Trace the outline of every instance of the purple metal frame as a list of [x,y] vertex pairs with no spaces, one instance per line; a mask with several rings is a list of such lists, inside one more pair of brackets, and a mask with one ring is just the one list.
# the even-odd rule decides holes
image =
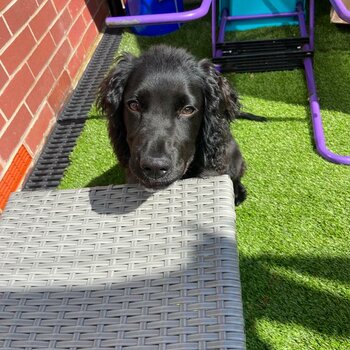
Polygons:
[[[313,66],[313,62],[311,57],[304,58],[304,67],[306,80],[309,96],[309,103],[315,144],[317,151],[322,157],[331,162],[339,164],[350,165],[350,156],[335,154],[327,148],[317,92]],[[212,37],[213,57],[216,58],[222,56],[221,50],[216,50],[216,43],[223,43],[225,39],[225,26],[228,21],[283,17],[297,17],[299,22],[300,32],[301,36],[305,37],[309,36],[309,44],[303,48],[308,51],[313,51],[314,49],[315,5],[315,0],[309,0],[309,29],[307,26],[304,14],[304,9],[302,3],[298,3],[295,12],[289,12],[274,14],[253,15],[245,16],[228,16],[228,10],[224,8],[221,14],[221,20],[217,40],[215,33]],[[350,11],[346,9],[341,0],[330,0],[337,12],[339,17],[350,22]],[[212,15],[217,17],[213,10]],[[212,24],[215,21],[213,17]]]
[[[297,17],[299,22],[300,32],[301,36],[305,37],[309,36],[309,44],[305,45],[305,50],[314,50],[314,32],[315,22],[314,20],[315,12],[314,8],[315,4],[315,0],[309,0],[309,29],[307,26],[302,3],[298,3],[295,12],[291,12],[248,16],[228,16],[228,10],[224,9],[221,14],[218,36],[217,36],[217,15],[216,0],[202,0],[200,7],[192,10],[179,13],[173,13],[150,15],[131,16],[123,17],[108,17],[105,24],[109,27],[126,27],[138,25],[149,25],[158,24],[181,23],[196,20],[205,16],[209,11],[211,5],[212,7],[212,48],[213,58],[222,56],[221,50],[216,50],[216,43],[224,43],[225,35],[225,26],[228,21],[250,19],[256,19],[276,17]],[[322,121],[313,68],[313,59],[307,56],[304,60],[304,67],[309,96],[309,101],[314,138],[317,151],[321,156],[329,161],[340,164],[350,165],[350,156],[339,155],[334,153],[327,148]],[[347,9],[341,0],[330,0],[330,1],[340,18],[350,23],[350,10]]]
[[349,23],[350,23],[350,10],[348,10],[342,1],[343,0],[330,0],[330,2],[334,8],[340,18],[345,21]]
[[106,18],[106,23],[107,27],[128,27],[138,25],[170,24],[173,23],[182,23],[191,21],[196,20],[200,18],[205,16],[209,11],[210,7],[212,3],[212,0],[202,0],[201,5],[197,8],[187,11],[175,13],[156,14],[150,15],[127,16],[109,17]]
[[[312,124],[316,148],[319,154],[324,158],[332,162],[342,164],[350,165],[350,156],[339,155],[334,153],[327,148],[325,136],[322,121],[319,100],[317,94],[316,85],[313,68],[313,63],[312,58],[308,57],[304,59],[304,67],[306,79],[309,95],[309,103],[310,107]],[[307,32],[303,10],[300,6],[298,9],[299,14],[300,28],[300,32],[302,36],[307,36]],[[314,18],[314,0],[310,0],[310,20]],[[310,48],[314,44],[310,39]],[[310,30],[314,28],[312,27]]]

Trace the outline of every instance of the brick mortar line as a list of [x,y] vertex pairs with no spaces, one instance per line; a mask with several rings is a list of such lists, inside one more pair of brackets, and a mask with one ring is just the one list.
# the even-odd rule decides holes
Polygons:
[[[46,142],[41,150],[40,154],[37,154],[38,158],[37,158],[36,162],[32,162],[30,169],[27,173],[26,178],[24,182],[25,183],[24,187],[29,184],[29,189],[31,189],[34,182],[32,182],[31,178],[32,176],[34,181],[38,180],[41,176],[38,174],[36,174],[36,168],[38,160],[43,156],[42,160],[47,160],[47,156],[43,155],[47,148],[51,149],[53,145],[49,146],[50,139],[47,139]],[[51,172],[48,174],[42,175],[43,179],[43,182],[50,181]],[[109,55],[114,54],[115,50],[113,50],[113,53],[109,47],[108,49],[103,51],[109,54],[104,58],[109,59]],[[62,150],[57,154],[64,155],[65,159],[68,155],[65,150]],[[50,134],[49,138],[53,137],[55,134],[55,126]],[[76,121],[68,120],[70,126],[72,122],[75,126]],[[80,135],[73,137],[74,141]],[[119,36],[118,45],[120,42],[120,34]],[[54,159],[54,164],[58,163]],[[60,120],[63,121],[63,126],[64,124],[65,120]],[[56,126],[60,123],[56,122]],[[68,132],[67,135],[72,133]],[[62,176],[61,172],[60,174],[61,178]],[[36,188],[35,184],[33,188]],[[80,124],[78,121],[77,125]],[[99,56],[101,53],[99,51]],[[101,64],[104,66],[106,64]],[[83,125],[80,126],[83,128]],[[57,139],[57,137],[54,138]]]
[[[27,131],[25,136],[23,138],[22,144],[25,146],[28,152],[31,156],[34,162],[35,161],[39,158],[42,149],[46,142],[48,137],[51,133],[51,132],[57,121],[57,117],[55,113],[53,113],[53,117],[50,121],[47,128],[43,134],[43,138],[41,142],[37,145],[37,148],[34,153],[26,141],[26,137],[28,136],[35,124],[37,120],[37,119],[32,121],[30,126]],[[40,112],[42,112],[45,106],[45,104],[43,104]],[[51,107],[48,105],[50,111],[53,111]]]
[[[29,24],[32,19],[36,16],[45,5],[47,2],[43,3],[38,7],[38,8],[29,18],[17,31],[16,33],[12,33],[12,32],[8,26],[6,19],[4,17],[2,13],[2,15],[3,19],[6,24],[7,27],[11,34],[11,38],[0,50],[0,54],[4,54],[3,53],[22,32],[28,27],[30,28]],[[35,40],[35,37],[31,30],[31,32]],[[17,1],[15,0],[13,4]],[[57,10],[56,13],[57,15]]]
[[[38,118],[47,103],[51,111],[53,111],[54,118],[50,122],[47,132],[45,132],[45,141],[40,145],[45,145],[47,138],[51,133],[59,115],[63,109],[63,107],[56,111],[53,110],[45,99],[39,106],[37,111],[35,112],[36,117],[32,114],[29,107],[26,103],[26,101],[23,102],[13,115],[23,106],[27,106],[26,107],[32,116],[32,119],[28,127],[25,131],[20,140],[9,159],[5,162],[6,166],[4,165],[2,171],[4,175],[12,163],[22,144],[24,146],[33,159],[32,162],[36,161],[40,155],[43,146],[38,148],[41,151],[37,151],[33,156],[30,149],[25,140]],[[80,68],[74,81],[75,82],[71,81],[71,91],[76,87],[80,80],[87,67],[93,56],[99,43],[103,37],[103,33],[100,33],[95,40],[91,45],[91,49],[89,51]],[[0,138],[1,138],[11,123],[14,118],[13,116],[8,122],[0,133]],[[70,95],[68,94],[65,99],[65,103],[66,103]]]
[[[54,5],[57,16],[55,21],[47,29],[39,40],[36,40],[29,23],[36,15],[43,8],[47,2],[44,2],[38,9],[30,18],[21,28],[3,47],[0,51],[1,55],[27,27],[35,40],[35,45],[24,58],[13,73],[9,75],[5,67],[3,67],[6,73],[10,79],[6,82],[0,90],[0,95],[4,91],[9,84],[12,77],[14,77],[27,62],[30,57],[37,48],[46,37],[47,34],[49,34],[53,42],[55,42],[50,32],[52,28],[60,18],[64,11],[68,6],[68,2],[63,9],[58,14],[56,9]],[[70,46],[71,46],[68,36],[69,32],[73,26],[81,16],[86,6],[83,6],[80,12],[72,22],[68,29],[66,34],[57,45],[55,44],[55,49],[53,53],[50,57],[46,66],[38,73],[38,77],[35,77],[35,80],[33,84],[35,84],[49,64],[52,60],[53,56],[55,55],[62,44],[67,38]],[[95,16],[103,4],[101,3],[94,15]],[[89,26],[88,25],[82,36],[84,36]],[[92,18],[89,25],[95,20]],[[77,51],[75,49],[74,53]],[[69,59],[73,56],[71,55]],[[30,67],[28,66],[30,70],[31,71]],[[7,24],[5,20],[6,26]],[[74,50],[74,48],[71,49]]]
[[[32,119],[29,124],[28,128],[26,129],[21,137],[18,142],[18,143],[12,152],[10,157],[9,158],[6,162],[5,161],[6,165],[3,169],[3,172],[6,172],[11,164],[12,164],[14,158],[18,152],[21,145],[24,145],[25,138],[26,138],[31,130],[35,122],[36,122],[38,118],[33,118],[32,116]],[[43,104],[39,107],[37,112],[38,116],[39,116],[43,109],[44,109],[45,103],[41,103]],[[21,106],[25,106],[29,111],[30,112],[29,108],[25,102],[24,101],[21,105]],[[6,130],[2,132],[1,131],[0,138],[1,138],[7,129],[6,127]],[[26,148],[28,152],[32,157],[29,147],[26,147]],[[10,122],[7,124],[11,124]],[[13,117],[11,120],[12,121]]]
[[[75,1],[76,0],[71,0],[67,2],[61,10],[59,12],[53,0],[47,0],[40,5],[38,5],[37,11],[34,11],[33,15],[20,27],[15,36],[16,37],[26,28],[24,27],[29,27],[30,22],[41,10],[48,2],[52,2],[51,3],[56,13],[56,19],[49,29],[49,31],[52,27],[57,21],[63,13],[69,6],[70,3]],[[11,6],[7,6],[5,11],[4,9],[0,14],[2,15],[18,0],[13,0]],[[8,29],[13,36],[13,34],[11,30],[8,26],[7,22],[4,18],[4,21]],[[0,53],[1,54],[3,50],[9,46],[10,45],[4,44],[6,45],[1,48]],[[78,17],[82,14],[83,10],[79,13]],[[34,39],[36,39],[34,33],[30,32],[33,34]],[[47,33],[46,31],[43,35],[43,38]],[[88,1],[89,4],[91,0]],[[96,12],[94,15],[98,12],[96,10]],[[74,20],[73,25],[75,22]],[[36,42],[38,42],[37,39]],[[86,5],[87,7],[87,2]]]
[[[78,46],[74,49],[72,47],[68,37],[68,35],[66,35],[57,46],[50,57],[45,66],[41,69],[36,78],[34,75],[28,63],[28,60],[24,60],[17,70],[11,75],[9,80],[3,87],[0,91],[2,94],[11,81],[11,77],[15,75],[26,63],[30,71],[34,78],[34,81],[24,97],[22,102],[12,114],[11,118],[6,118],[7,122],[3,129],[1,130],[0,135],[0,139],[7,129],[22,106],[26,105],[33,119],[38,119],[34,117],[39,114],[38,110],[33,114],[30,109],[25,103],[29,95],[33,90],[36,84],[40,79],[43,75],[46,69],[49,68],[52,75],[53,75],[51,70],[49,66],[53,59],[56,54],[66,39],[71,48],[72,52],[67,61],[64,65],[61,73],[57,79],[54,77],[55,84],[66,70],[71,59],[77,51]],[[43,40],[48,33],[53,41],[52,35],[49,32],[52,27],[43,35],[40,41],[36,47],[25,57],[28,58]],[[84,6],[83,8],[75,20],[67,31],[67,34],[74,24],[79,18],[84,10]],[[85,29],[81,37],[82,38],[84,37],[94,19],[91,19],[90,23]],[[70,77],[71,83],[70,89],[74,88],[77,82],[75,78],[71,79]],[[82,63],[83,66],[86,59],[91,58],[91,56],[87,51],[85,58]],[[47,94],[51,93],[56,85],[54,84]],[[93,42],[91,44],[91,48],[96,48],[97,45]],[[97,34],[97,37],[94,41],[98,40],[96,39],[102,35]],[[102,3],[98,9],[95,14],[96,14],[101,7]],[[46,100],[41,103],[42,106]],[[78,72],[77,75],[82,74]],[[81,71],[80,67],[78,71]]]
[[91,45],[87,53],[85,58],[82,63],[74,79],[72,79],[72,85],[73,89],[75,89],[81,78],[92,58],[99,44],[103,37],[104,33],[99,33]]
[[3,15],[11,6],[12,8],[12,5],[18,0],[11,0],[13,1],[9,1],[11,2],[3,8],[0,12],[0,16],[4,16]]
[[[22,136],[18,144],[13,151],[10,157],[7,161],[2,161],[5,163],[3,167],[2,174],[0,181],[9,169],[13,163],[14,159],[18,153],[21,146],[25,147],[32,159],[32,161],[28,169],[29,169],[39,157],[41,152],[40,151],[43,147],[47,140],[47,138],[50,134],[57,120],[57,116],[55,112],[54,115],[56,117],[51,120],[47,129],[44,134],[43,141],[39,146],[41,145],[41,147],[38,147],[38,151],[34,155],[25,140],[32,128],[37,120],[37,118],[32,119],[28,128]],[[44,102],[38,110],[38,115],[41,113],[45,106]],[[48,105],[51,111],[53,109]],[[25,106],[29,109],[27,105]]]
[[[2,175],[0,179],[1,180],[8,170],[11,165],[21,146],[23,146],[32,158],[30,165],[28,167],[29,171],[31,169],[35,166],[35,163],[39,158],[42,152],[45,148],[48,138],[51,134],[55,125],[57,122],[57,116],[61,113],[62,109],[55,114],[56,118],[53,118],[50,122],[48,127],[45,133],[45,140],[40,144],[37,152],[33,156],[27,143],[25,142],[18,144],[11,156],[7,162],[4,162],[0,157],[0,161],[3,166]],[[78,73],[76,76],[76,82],[80,81],[82,75],[86,69],[86,67],[90,61],[100,41],[103,37],[103,33],[100,33],[95,39],[93,44],[91,44],[90,50],[90,54],[87,53],[80,70],[81,74]],[[27,131],[25,135],[23,135],[22,139],[25,140],[25,138],[32,129],[33,126],[37,119],[37,118],[30,121],[30,126]],[[47,101],[44,101],[38,108],[38,116],[42,111]],[[28,171],[26,176],[23,179],[22,184],[27,180],[31,173],[32,172]],[[94,17],[100,10],[102,5],[100,5],[95,12]],[[30,110],[26,103],[22,103],[28,108],[29,112]],[[52,111],[52,109],[49,104],[47,104],[49,109]],[[78,17],[78,19],[84,9],[83,8]],[[63,8],[61,12],[63,12],[67,5]],[[66,104],[69,97],[68,96],[65,102]],[[86,29],[83,35],[85,35],[87,29]],[[81,68],[84,66],[84,69]]]
[[[51,112],[53,112],[53,115],[51,119],[50,124],[56,120],[56,114],[51,107],[47,101],[43,101],[38,108],[37,112],[35,113],[37,114],[36,118],[32,118],[32,119],[29,124],[28,127],[23,134],[21,138],[19,143],[25,145],[27,149],[27,150],[32,157],[33,159],[34,155],[28,145],[27,146],[26,139],[27,137],[38,120],[40,115],[44,109],[46,104],[47,104]],[[44,140],[47,136],[46,132],[48,131],[45,131],[43,135]],[[28,109],[30,111],[29,107],[26,102],[24,104]],[[47,127],[50,128],[50,125]]]
[[[31,90],[30,91],[26,93],[21,102],[13,113],[10,118],[5,118],[7,119],[7,123],[5,125],[1,131],[0,129],[0,138],[2,137],[8,128],[9,126],[16,116],[16,115],[23,105],[25,105],[25,101]],[[31,109],[28,109],[30,114],[31,114],[33,120],[33,115],[30,110]],[[28,68],[30,71],[29,65]],[[3,92],[1,91],[0,91],[1,94]],[[27,63],[26,61],[25,65]],[[3,110],[2,111],[4,114]]]
[[[74,48],[71,43],[69,39],[68,34],[71,29],[73,26],[78,20],[83,13],[85,9],[88,5],[86,3],[86,6],[84,6],[76,17],[67,31],[67,35],[65,37],[73,51],[73,52],[69,57],[68,61],[71,59],[77,50],[78,46]],[[86,28],[81,38],[85,35],[89,27],[94,20],[95,17],[92,17],[88,25],[86,25]],[[100,5],[96,11],[93,15],[94,16],[96,15],[99,10],[102,6],[102,2],[101,1]],[[64,38],[62,38],[60,42],[56,45],[59,47],[61,46],[64,41]],[[62,10],[60,13],[60,15],[62,14],[64,10],[68,7],[68,4],[66,4],[66,5]],[[74,1],[76,0],[72,0],[70,1]],[[53,40],[52,36],[51,37]]]
[[[83,71],[84,71],[86,66],[89,62],[88,59],[91,58],[93,53],[102,37],[103,37],[103,32],[101,33],[97,33],[96,37],[92,43],[91,43],[90,47],[86,53],[86,57],[82,63],[83,67],[86,60],[87,62]],[[67,62],[64,67],[66,69],[71,59],[76,53],[78,49],[79,45],[74,48],[72,46],[69,39],[68,40],[69,43],[72,48],[72,52]],[[86,27],[86,29],[82,37],[82,39],[87,32],[90,26],[94,21],[94,16]],[[100,7],[99,6],[94,15],[95,16],[101,8],[103,6],[101,1]],[[77,80],[76,77],[72,79],[72,82]],[[88,52],[90,51],[93,50],[92,54]],[[78,71],[77,76],[80,75]],[[81,68],[79,68],[80,72]],[[77,84],[73,84],[74,86]]]
[[0,117],[1,115],[6,122],[7,120],[7,119],[5,115],[4,114],[4,113],[0,107]]

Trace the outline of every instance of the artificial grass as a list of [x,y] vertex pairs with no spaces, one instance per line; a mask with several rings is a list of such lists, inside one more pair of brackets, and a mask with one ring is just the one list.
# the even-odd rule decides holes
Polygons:
[[[232,124],[232,130],[241,148],[248,165],[244,181],[249,193],[247,201],[237,209],[237,230],[247,343],[248,350],[273,349],[279,350],[300,349],[349,350],[350,343],[350,167],[332,164],[322,159],[314,150],[304,76],[302,71],[252,74],[227,74],[229,79],[239,92],[245,110],[268,117],[269,123],[259,123],[241,120]],[[350,87],[350,27],[337,27],[329,23],[329,10],[328,1],[316,3],[316,41],[315,70],[328,146],[335,152],[350,154]],[[71,157],[71,163],[59,188],[75,188],[124,182],[122,171],[116,162],[108,140],[105,121],[94,107],[84,130]],[[152,44],[160,42],[185,47],[200,58],[211,56],[210,21],[206,19],[186,24],[177,32],[160,38],[144,38],[125,33],[120,48],[137,54]],[[247,39],[270,37],[289,32],[287,28],[264,29],[241,33]]]

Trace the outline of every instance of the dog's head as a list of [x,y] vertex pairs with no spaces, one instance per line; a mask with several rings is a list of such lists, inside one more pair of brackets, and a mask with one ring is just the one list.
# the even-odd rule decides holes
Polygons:
[[228,123],[238,111],[238,103],[237,98],[225,79],[221,77],[209,61],[203,60],[198,62],[195,58],[184,50],[161,45],[152,48],[138,58],[128,54],[121,55],[116,66],[104,80],[100,88],[98,102],[108,117],[110,138],[120,163],[127,168],[138,181],[146,187],[155,189],[164,187],[185,175],[194,159],[203,166],[220,167],[220,152],[223,152],[225,134],[228,132]]

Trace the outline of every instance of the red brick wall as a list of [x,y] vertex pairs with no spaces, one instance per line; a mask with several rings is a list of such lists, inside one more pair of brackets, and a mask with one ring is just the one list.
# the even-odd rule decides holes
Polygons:
[[57,114],[71,90],[83,64],[96,42],[108,12],[107,0],[0,0],[0,181],[10,169],[12,162],[21,147],[25,148],[33,160],[43,145]]

